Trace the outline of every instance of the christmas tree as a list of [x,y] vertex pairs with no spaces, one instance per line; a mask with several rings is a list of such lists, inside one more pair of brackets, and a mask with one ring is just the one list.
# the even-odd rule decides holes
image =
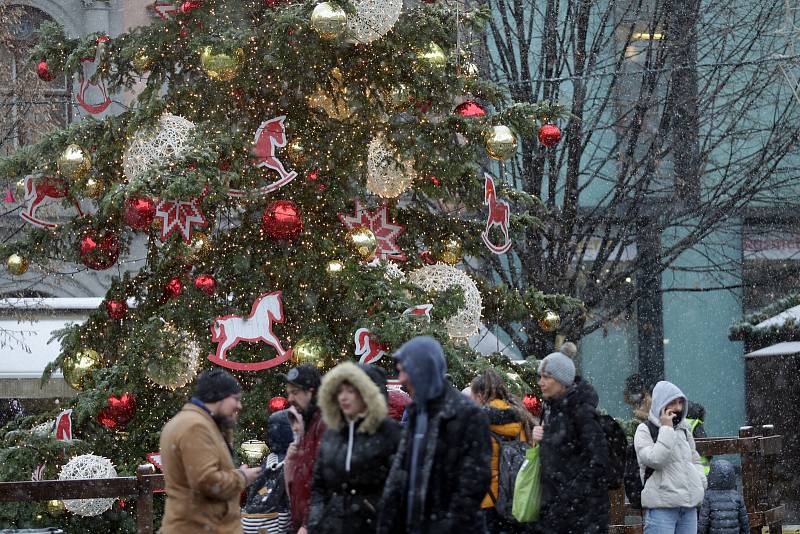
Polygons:
[[[431,334],[445,345],[451,378],[460,388],[485,365],[505,369],[521,391],[533,385],[533,367],[512,367],[503,356],[481,357],[464,341],[483,324],[535,315],[544,329],[528,335],[550,335],[560,312],[581,305],[565,297],[496,286],[488,257],[502,254],[543,209],[537,199],[502,183],[502,161],[514,157],[518,136],[538,136],[545,145],[559,141],[555,121],[564,111],[555,103],[512,103],[501,86],[480,78],[469,52],[489,12],[436,3],[403,10],[401,0],[319,3],[201,1],[157,6],[164,19],[111,39],[99,34],[71,40],[56,25],[44,25],[33,59],[42,78],[62,73],[79,76],[78,102],[91,115],[0,162],[0,175],[20,183],[27,197],[24,213],[35,228],[0,251],[12,274],[59,264],[104,271],[137,254],[145,259],[137,270],[119,270],[101,305],[86,322],[61,332],[62,352],[44,374],[62,368],[66,380],[80,392],[72,403],[73,441],[56,441],[46,416],[18,421],[6,436],[0,456],[0,480],[26,479],[38,467],[41,478],[57,478],[68,459],[90,452],[112,460],[118,475],[130,475],[157,450],[160,428],[186,401],[198,371],[216,365],[230,368],[246,389],[236,442],[262,437],[268,401],[284,391],[279,374],[302,362],[326,369],[345,359],[383,366],[393,375],[389,353],[414,335]],[[75,532],[132,531],[131,507],[118,502],[62,515],[57,522]],[[54,523],[45,503],[19,503],[0,507],[0,523],[27,527]],[[53,225],[37,216],[38,203],[46,197],[58,198],[76,214],[67,224]],[[115,93],[128,90],[138,95],[127,112],[97,120]]]

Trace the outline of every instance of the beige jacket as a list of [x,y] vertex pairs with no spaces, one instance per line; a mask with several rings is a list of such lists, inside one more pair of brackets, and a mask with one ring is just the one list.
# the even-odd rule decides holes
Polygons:
[[242,530],[240,520],[240,495],[246,485],[244,474],[235,468],[230,452],[217,425],[208,413],[196,405],[186,404],[179,413],[164,426],[160,438],[160,450],[167,495],[165,512],[160,532],[164,534],[196,534],[206,532],[218,534],[240,534]]

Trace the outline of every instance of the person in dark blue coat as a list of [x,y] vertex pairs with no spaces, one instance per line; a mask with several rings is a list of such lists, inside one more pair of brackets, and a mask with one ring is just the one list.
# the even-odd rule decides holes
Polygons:
[[698,534],[750,534],[750,529],[746,507],[743,499],[736,488],[736,480],[735,469],[730,462],[723,460],[714,460],[711,464],[710,473],[708,477],[708,487],[702,504],[698,521]]

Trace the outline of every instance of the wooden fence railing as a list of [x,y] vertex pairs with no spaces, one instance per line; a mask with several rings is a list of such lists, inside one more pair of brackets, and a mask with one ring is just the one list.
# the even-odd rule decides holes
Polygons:
[[[773,466],[783,444],[782,436],[774,434],[774,428],[770,425],[758,427],[742,427],[739,432],[739,437],[696,439],[698,453],[702,456],[741,455],[743,494],[748,513],[752,534],[761,534],[763,527],[769,527],[769,534],[779,534],[783,533],[782,524],[785,514],[785,509],[773,491]],[[632,518],[631,523],[641,519],[641,510],[626,507],[623,489],[610,493],[611,507],[609,534],[642,534],[642,524],[626,525],[626,517]]]
[[164,487],[163,475],[154,473],[153,465],[146,464],[138,467],[136,477],[122,477],[106,479],[78,480],[58,480],[11,482],[0,482],[0,502],[21,501],[37,501],[100,498],[136,497],[136,513],[137,531],[141,534],[153,534],[153,492]]

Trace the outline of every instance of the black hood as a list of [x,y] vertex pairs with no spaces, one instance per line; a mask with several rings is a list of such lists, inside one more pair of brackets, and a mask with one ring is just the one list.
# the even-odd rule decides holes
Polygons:
[[708,490],[732,490],[736,489],[736,474],[734,466],[729,462],[725,460],[714,460],[711,465],[711,469],[708,478]]
[[705,410],[704,406],[696,402],[688,401],[688,409],[686,417],[692,419],[698,419],[704,421],[705,419]]

